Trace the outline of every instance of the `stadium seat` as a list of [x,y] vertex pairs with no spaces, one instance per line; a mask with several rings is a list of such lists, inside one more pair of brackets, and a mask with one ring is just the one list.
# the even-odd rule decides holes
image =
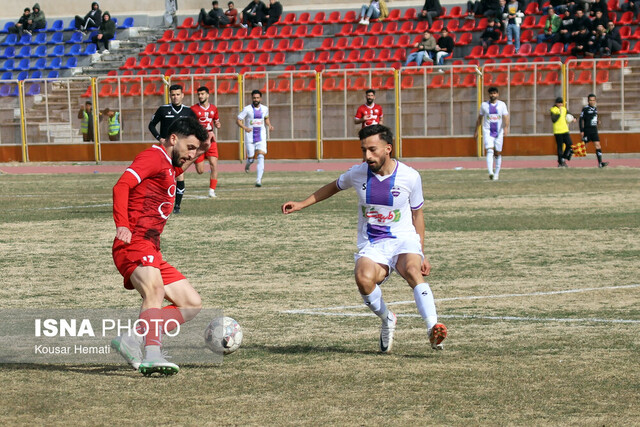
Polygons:
[[308,36],[309,37],[323,37],[324,33],[324,28],[322,25],[318,24],[316,24],[309,33]]
[[[165,56],[156,56],[152,64],[144,64],[147,65],[143,68],[152,68],[157,69],[166,67],[165,66]],[[144,59],[143,57],[140,63],[136,68],[142,68],[142,64],[144,60],[150,57],[145,57]]]
[[403,21],[412,21],[416,20],[416,9],[414,8],[409,8],[407,9],[406,9],[403,15],[399,19]]
[[286,57],[284,52],[276,52],[272,59],[270,60],[269,65],[273,66],[277,66],[282,65],[285,63]]
[[290,38],[292,37],[293,29],[291,26],[284,26],[286,27],[282,27],[282,28],[276,37],[279,38]]
[[234,67],[238,65],[240,61],[240,57],[239,54],[234,54],[236,53],[232,54],[231,54],[224,64],[225,66],[230,67]]
[[317,50],[332,50],[333,48],[334,42],[333,44],[334,39],[329,37],[328,37],[324,39],[321,45],[321,46],[318,47]]
[[412,45],[410,36],[405,34],[406,35],[401,35],[398,39],[398,40],[394,45],[393,47],[400,48],[407,48]]
[[11,21],[7,22],[6,22],[4,26],[0,31],[0,34],[7,34],[10,27],[14,26],[15,24],[15,22]]
[[321,25],[327,23],[326,17],[326,13],[322,11],[315,13],[314,19],[311,22],[312,24],[319,25],[317,24]]
[[399,33],[405,35],[409,34],[413,32],[413,22],[409,21],[403,23],[399,31]]
[[280,52],[290,51],[291,47],[288,39],[281,39],[280,41],[279,39],[277,46],[274,47],[273,51]]
[[24,71],[29,70],[30,66],[30,60],[27,58],[23,58],[25,59],[21,59],[15,66],[14,64],[14,71]]
[[156,43],[168,43],[172,42],[175,36],[174,31],[170,29],[169,29],[164,32],[162,37],[156,41],[158,42]]
[[294,40],[290,47],[289,51],[300,51],[304,49],[304,39],[297,39],[295,40]]
[[39,95],[41,92],[41,85],[38,83],[34,83],[32,84],[31,84],[26,92],[25,96],[32,96]]
[[596,84],[601,84],[605,83],[609,81],[609,71],[607,70],[599,70],[596,75]]
[[32,36],[33,35],[27,34],[23,34],[19,40],[16,44],[19,45],[23,46],[31,44]]
[[339,32],[335,34],[335,37],[346,37],[350,36],[353,31],[353,25],[351,24],[344,24]]
[[188,41],[201,41],[203,37],[203,30],[201,29],[199,29],[195,31],[185,40]]
[[38,69],[34,71],[33,72],[29,78],[32,79],[41,79],[43,74],[42,71],[43,70]]
[[523,20],[521,26],[522,29],[530,29],[535,28],[536,22],[536,17],[532,15],[526,15]]
[[524,12],[525,16],[532,15],[540,15],[541,13],[539,9],[538,4],[537,2],[532,2],[527,5]]
[[26,79],[28,76],[28,72],[26,71],[23,71],[19,72],[16,78],[16,80],[17,80],[21,81]]
[[363,47],[366,49],[374,49],[378,48],[379,42],[379,38],[376,36],[370,36],[367,40]]
[[18,52],[18,53],[15,54],[15,58],[29,58],[31,55],[31,47],[29,46],[22,46]]
[[[257,52],[270,52],[274,50],[274,45],[275,43],[273,39],[268,39],[264,41],[257,47]],[[279,41],[284,41],[288,42],[287,38]]]
[[[457,20],[450,20],[449,22],[448,20],[446,27],[449,32],[452,33],[456,32],[459,28],[459,21]],[[435,21],[434,23],[434,28],[435,26]],[[421,22],[425,22],[427,21],[423,21]]]
[[86,46],[84,50],[80,55],[83,56],[89,56],[94,54],[97,53],[97,45],[92,43]]
[[188,30],[186,29],[180,29],[178,32],[171,41],[174,42],[184,42],[188,40],[189,36]]
[[65,55],[66,56],[78,56],[81,54],[83,45],[79,44],[75,44],[71,46],[69,50]]
[[522,44],[520,49],[517,55],[524,57],[531,56],[532,54],[532,45],[530,44]]
[[564,55],[564,44],[560,42],[558,42],[553,44],[551,48],[547,53],[546,55]]
[[0,88],[0,97],[8,97],[11,91],[11,86],[9,85],[2,85]]
[[[113,89],[112,85],[108,84],[103,84],[100,88],[98,95],[98,97],[108,97],[112,95]],[[90,88],[87,90],[90,91]]]
[[79,32],[76,32],[71,35],[70,39],[65,42],[68,44],[78,44],[83,43],[83,33]]
[[[373,22],[369,27],[366,32],[371,35],[379,35],[383,33],[383,24],[380,22]],[[363,28],[365,27],[363,26],[358,26]]]
[[192,29],[197,28],[198,24],[195,21],[193,17],[188,17],[184,19],[183,23],[177,26],[178,29]]
[[339,11],[335,11],[335,10],[331,12],[327,18],[326,23],[327,24],[336,24],[340,22],[341,18],[341,12]]
[[305,25],[300,25],[302,26],[298,26],[295,31],[292,35],[291,37],[296,38],[306,37],[307,35],[307,26]]
[[[430,30],[431,30],[432,33],[437,33],[441,32],[444,27],[444,24],[442,20],[436,20]],[[421,22],[425,22],[427,21],[423,21]]]
[[332,48],[332,50],[343,50],[348,48],[349,41],[349,37],[341,37],[336,40]]
[[17,41],[17,34],[15,34],[11,33],[13,34],[8,34],[4,41],[3,41],[1,45],[4,46],[11,46],[16,45]]
[[350,45],[349,44],[348,49],[360,49],[362,48],[364,44],[364,40],[362,37],[358,36],[353,38],[352,39]]
[[620,18],[616,23],[616,24],[619,28],[623,26],[628,26],[632,24],[633,22],[633,11],[625,11]]
[[310,21],[310,13],[308,12],[302,12],[299,17],[295,20],[293,24],[296,25],[301,25],[306,26]]
[[203,54],[198,57],[198,61],[195,64],[196,67],[208,67],[210,64],[210,56],[205,54]]
[[38,58],[35,62],[30,68],[32,70],[38,70],[40,71],[45,69],[47,61],[46,58],[42,57],[40,58]]
[[291,88],[290,87],[290,80],[288,79],[280,79],[277,84],[276,89],[275,87],[275,92],[278,92],[283,93],[290,92]]
[[134,17],[126,17],[123,21],[123,23],[116,28],[120,29],[126,29],[130,28],[134,26]]
[[280,19],[280,21],[276,24],[279,25],[289,25],[287,26],[293,25],[296,21],[296,14],[291,12],[285,15],[284,19]]
[[0,59],[5,59],[14,58],[15,56],[15,47],[13,46],[7,46],[9,47],[5,47],[4,51],[1,55],[0,53]]
[[2,73],[2,77],[1,75],[0,80],[11,80],[13,77],[13,73],[10,71],[5,71]]
[[346,12],[344,16],[340,22],[343,23],[351,23],[356,22],[358,21],[358,17],[355,11],[354,10],[350,10]]
[[77,66],[77,57],[70,57],[71,58],[67,58],[66,63],[59,68],[63,69],[69,69],[76,68]]
[[515,54],[515,46],[513,45],[506,45],[502,50],[499,55],[500,58],[512,58]]
[[126,59],[124,64],[119,68],[122,70],[132,69],[136,68],[136,58],[134,57],[130,57]]
[[459,46],[464,46],[468,45],[472,42],[472,38],[473,36],[470,32],[467,32],[463,33],[459,40],[458,40],[456,44]]
[[404,49],[396,49],[391,59],[393,61],[398,61],[402,62],[406,61],[406,50]]
[[47,35],[44,33],[38,33],[32,39],[30,44],[37,45],[45,44],[47,40]]
[[491,44],[487,49],[487,51],[480,57],[485,59],[490,58],[494,58],[498,57],[499,53],[500,46],[496,44]]

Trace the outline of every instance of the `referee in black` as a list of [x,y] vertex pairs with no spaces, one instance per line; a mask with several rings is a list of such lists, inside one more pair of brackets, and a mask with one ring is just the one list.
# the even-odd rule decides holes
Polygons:
[[579,124],[582,140],[586,143],[593,142],[595,147],[598,163],[598,167],[603,168],[605,167],[610,163],[602,161],[602,151],[597,126],[601,124],[598,118],[598,115],[596,103],[596,94],[588,94],[588,105],[583,108],[579,120]]
[[[191,108],[187,107],[182,104],[184,93],[181,85],[174,84],[169,87],[169,91],[171,103],[160,106],[151,118],[148,127],[153,136],[162,144],[167,136],[169,127],[177,118],[184,117],[192,117],[197,119],[197,117]],[[185,190],[184,173],[176,178],[176,196],[174,209],[174,213],[179,214],[181,202]],[[160,122],[160,132],[157,131],[156,126]]]

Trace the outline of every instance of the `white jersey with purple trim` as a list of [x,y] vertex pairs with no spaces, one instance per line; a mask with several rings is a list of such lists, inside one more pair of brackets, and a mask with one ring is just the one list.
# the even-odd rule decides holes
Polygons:
[[381,176],[370,171],[367,162],[352,167],[340,176],[336,182],[337,186],[342,190],[352,187],[356,190],[359,200],[358,236],[357,241],[358,247],[367,243],[387,238],[419,238],[412,221],[412,210],[420,209],[424,203],[421,178],[418,172],[414,169],[401,162],[396,161],[396,168],[392,174],[385,176]]
[[483,118],[482,128],[484,138],[489,137],[496,138],[503,135],[503,117],[509,115],[509,113],[506,105],[503,101],[497,100],[495,104],[485,101],[481,104],[480,114]]
[[266,142],[266,134],[265,119],[269,117],[269,110],[267,106],[261,104],[255,109],[252,104],[246,106],[237,117],[238,119],[244,121],[245,126],[253,128],[251,132],[245,132],[245,143],[253,143]]

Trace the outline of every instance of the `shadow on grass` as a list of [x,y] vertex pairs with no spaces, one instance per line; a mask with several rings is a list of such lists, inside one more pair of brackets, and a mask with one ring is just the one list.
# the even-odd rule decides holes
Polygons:
[[356,349],[334,346],[300,345],[276,346],[254,345],[252,346],[243,346],[242,348],[246,350],[252,350],[263,351],[268,353],[286,355],[300,355],[307,354],[309,355],[325,353],[347,354],[389,357],[389,356],[407,358],[424,358],[426,354],[403,354],[395,350],[388,354],[384,354],[377,350]]

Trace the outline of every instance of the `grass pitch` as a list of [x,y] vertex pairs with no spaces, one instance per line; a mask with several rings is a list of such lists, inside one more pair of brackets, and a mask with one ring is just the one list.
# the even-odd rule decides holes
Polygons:
[[[393,355],[377,353],[379,322],[363,307],[352,276],[357,204],[354,192],[345,190],[327,201],[285,218],[279,211],[282,202],[301,199],[339,175],[331,172],[270,173],[267,166],[263,189],[254,189],[252,175],[222,174],[216,200],[205,199],[208,177],[189,174],[182,215],[171,217],[163,235],[164,257],[182,271],[201,294],[206,307],[219,307],[242,324],[246,336],[240,350],[215,366],[183,365],[179,374],[169,378],[146,378],[123,365],[0,365],[0,413],[5,424],[262,425],[633,425],[640,420],[639,389],[640,293],[638,269],[640,254],[640,174],[637,169],[504,170],[499,182],[489,182],[484,171],[423,171],[427,253],[433,266],[430,281],[441,319],[450,329],[444,352],[432,352],[408,287],[396,274],[382,287],[385,299],[399,316]],[[117,175],[0,175],[0,294],[4,308],[136,307],[141,302],[137,293],[124,290],[110,255],[115,229],[111,214],[111,190]]]

